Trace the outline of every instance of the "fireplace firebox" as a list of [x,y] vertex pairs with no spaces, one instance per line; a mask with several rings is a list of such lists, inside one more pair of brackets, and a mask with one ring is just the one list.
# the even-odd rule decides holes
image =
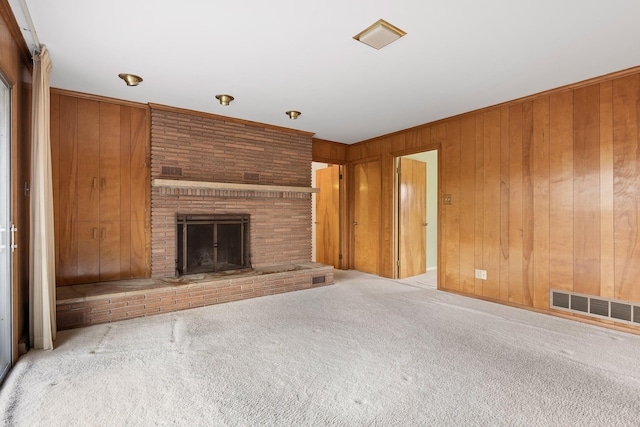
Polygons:
[[200,273],[217,272],[247,268],[251,268],[249,253],[249,215],[179,215],[177,217],[176,272],[177,276]]

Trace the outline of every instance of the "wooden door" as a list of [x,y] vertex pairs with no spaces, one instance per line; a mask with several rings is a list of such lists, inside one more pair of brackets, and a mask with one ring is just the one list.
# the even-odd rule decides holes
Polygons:
[[399,279],[426,273],[426,231],[427,227],[426,212],[426,163],[406,158],[400,158],[398,219],[399,223],[398,252],[399,267],[398,272]]
[[316,186],[321,190],[316,196],[316,261],[322,264],[331,265],[335,268],[340,268],[340,241],[339,218],[339,196],[340,192],[339,165],[334,165],[327,168],[316,171]]
[[380,243],[381,191],[381,169],[380,160],[359,163],[354,166],[354,184],[355,188],[354,197],[353,233],[354,239],[353,265],[356,270],[379,275]]

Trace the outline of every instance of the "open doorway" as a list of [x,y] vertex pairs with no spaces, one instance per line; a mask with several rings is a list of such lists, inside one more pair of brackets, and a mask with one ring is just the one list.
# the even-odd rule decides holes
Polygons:
[[331,266],[337,269],[342,268],[342,236],[341,232],[342,228],[341,198],[342,190],[342,166],[316,162],[312,162],[312,187],[319,188],[320,192],[313,194],[312,201],[312,261]]
[[400,279],[409,279],[424,286],[437,287],[438,239],[438,149],[402,156],[396,158],[397,173],[396,178],[397,187],[396,213],[395,217],[397,266],[396,277]]

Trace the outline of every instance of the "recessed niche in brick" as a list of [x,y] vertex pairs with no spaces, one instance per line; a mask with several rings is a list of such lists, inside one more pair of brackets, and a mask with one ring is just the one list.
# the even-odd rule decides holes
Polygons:
[[249,172],[244,172],[243,175],[243,179],[246,181],[251,181],[256,182],[260,181],[260,175],[259,173]]
[[161,169],[161,174],[164,176],[169,176],[178,177],[182,176],[182,168],[177,166],[165,166],[163,165]]

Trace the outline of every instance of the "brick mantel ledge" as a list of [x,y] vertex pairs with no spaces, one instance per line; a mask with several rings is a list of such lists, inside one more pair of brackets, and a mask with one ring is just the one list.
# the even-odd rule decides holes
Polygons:
[[252,191],[259,192],[276,192],[299,193],[319,193],[319,188],[288,186],[270,185],[248,184],[230,183],[202,181],[174,180],[157,178],[152,180],[152,187],[179,188],[203,189],[220,190]]

